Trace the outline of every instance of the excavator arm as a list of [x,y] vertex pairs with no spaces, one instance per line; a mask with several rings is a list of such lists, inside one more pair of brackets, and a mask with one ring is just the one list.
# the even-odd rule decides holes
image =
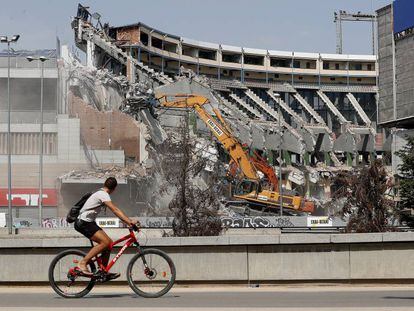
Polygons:
[[[277,178],[272,167],[267,164],[266,160],[261,157],[256,153],[255,157],[251,157],[244,149],[242,145],[233,135],[217,108],[213,110],[217,118],[216,120],[203,106],[209,103],[207,97],[196,95],[181,94],[175,95],[162,95],[157,98],[161,106],[169,108],[187,108],[194,109],[198,115],[205,123],[227,152],[231,156],[230,169],[230,173],[235,175],[237,170],[241,171],[242,177],[248,179],[249,193],[234,195],[235,198],[241,199],[255,206],[259,205],[268,208],[277,208],[280,203],[280,194],[277,192],[278,182]],[[314,204],[305,200],[299,196],[289,196],[283,195],[283,207],[289,208],[293,210],[311,212],[314,210]],[[260,189],[261,183],[258,171],[262,171],[274,188],[271,190]],[[251,188],[252,182],[260,187],[254,189]]]
[[255,167],[250,160],[249,156],[243,148],[239,141],[233,136],[218,110],[214,109],[214,111],[218,119],[217,121],[213,116],[209,114],[203,106],[209,103],[208,98],[197,95],[177,94],[179,95],[163,95],[157,98],[161,105],[161,106],[171,108],[190,108],[195,110],[198,115],[210,129],[213,134],[219,141],[221,143],[232,159],[241,170],[247,179],[254,181],[259,182],[259,177]]

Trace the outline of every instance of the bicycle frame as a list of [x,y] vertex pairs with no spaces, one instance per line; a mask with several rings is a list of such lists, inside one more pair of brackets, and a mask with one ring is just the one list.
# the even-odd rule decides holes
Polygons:
[[[103,265],[101,256],[97,257],[93,260],[93,262],[97,262],[98,265],[101,270],[107,273],[109,272],[112,267],[117,261],[121,256],[127,248],[133,245],[137,246],[139,253],[140,251],[140,247],[133,230],[130,230],[130,234],[127,235],[117,240],[112,243],[111,244],[107,250],[107,251],[111,251],[115,245],[122,243],[123,241],[127,241],[126,242],[112,260],[110,260],[107,266]],[[92,241],[91,242],[93,245]]]

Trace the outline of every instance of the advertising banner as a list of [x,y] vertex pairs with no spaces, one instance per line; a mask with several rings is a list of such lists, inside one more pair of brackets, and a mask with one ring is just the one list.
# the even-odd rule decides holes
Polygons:
[[[39,188],[13,188],[11,197],[12,201],[12,206],[17,207],[23,207],[27,206],[31,207],[39,205]],[[56,189],[43,189],[43,206],[53,207],[57,206],[57,193]],[[8,188],[0,188],[0,207],[4,207],[8,206]]]

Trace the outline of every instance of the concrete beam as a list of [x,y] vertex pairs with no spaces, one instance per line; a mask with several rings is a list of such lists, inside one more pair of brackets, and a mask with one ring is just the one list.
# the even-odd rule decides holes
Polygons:
[[349,122],[336,107],[332,102],[327,95],[320,90],[318,90],[317,93],[318,95],[323,101],[331,112],[337,117],[340,124],[343,125],[349,123]]
[[351,104],[354,108],[366,126],[371,126],[371,121],[355,97],[352,93],[347,93],[346,95],[349,100]]

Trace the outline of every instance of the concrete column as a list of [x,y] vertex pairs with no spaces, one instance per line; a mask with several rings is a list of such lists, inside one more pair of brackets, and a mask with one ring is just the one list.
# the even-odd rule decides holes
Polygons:
[[268,83],[269,78],[269,74],[268,70],[269,72],[270,62],[270,56],[268,51],[264,59],[266,70],[265,75],[266,73],[266,83]]
[[222,54],[222,48],[220,44],[217,53],[218,68],[217,71],[218,69],[217,76],[218,80],[220,80],[221,76],[221,70]]
[[129,48],[129,56],[127,59],[127,79],[132,83],[134,83],[136,79],[135,66],[132,61],[133,58],[132,53],[132,48]]
[[308,197],[310,197],[311,193],[310,188],[309,173],[310,172],[306,172],[305,175],[305,195]]
[[181,38],[178,45],[178,49],[177,52],[179,56],[178,65],[178,75],[181,76],[181,64],[182,48],[182,41]]
[[141,48],[142,47],[138,46],[138,55],[137,53],[138,62],[141,62]]
[[309,165],[310,163],[310,156],[309,152],[306,151],[304,154],[304,165]]
[[353,165],[353,161],[352,154],[350,152],[346,152],[346,160],[347,166],[351,166],[350,167]]
[[[164,73],[164,70],[165,64],[164,56],[165,55],[161,54],[162,68],[162,73]],[[166,35],[163,36],[162,45],[162,52],[163,50],[162,54],[164,52],[164,47]]]
[[346,64],[347,72],[347,85],[349,88],[349,83],[350,79],[349,74],[349,62],[348,60]]
[[320,88],[321,82],[321,74],[322,64],[322,60],[320,55],[320,53],[317,61],[316,64],[318,71],[318,82]]
[[329,152],[324,152],[324,157],[325,165],[330,166],[331,164],[331,160]]
[[289,151],[285,150],[282,151],[282,152],[284,160],[284,161],[287,165],[291,165],[291,155]]
[[328,109],[327,114],[327,124],[328,128],[332,131],[333,128],[333,124],[331,112]]
[[94,53],[95,55],[95,46],[93,42],[89,41],[87,41],[86,61],[86,66],[89,68],[95,68]]
[[241,82],[244,83],[244,49],[242,49],[241,60]]

